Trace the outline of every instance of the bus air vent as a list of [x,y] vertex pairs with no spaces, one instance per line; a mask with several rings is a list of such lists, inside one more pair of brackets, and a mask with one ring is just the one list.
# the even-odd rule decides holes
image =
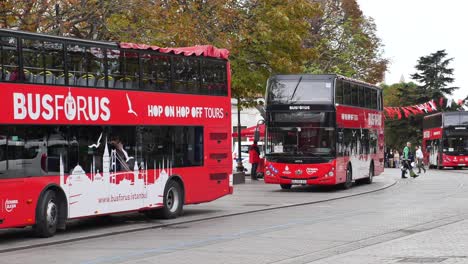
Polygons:
[[210,140],[226,140],[227,138],[227,133],[210,133]]
[[210,155],[210,159],[214,159],[218,160],[225,159],[228,157],[228,154],[224,153],[211,153]]
[[210,180],[224,180],[228,178],[228,174],[226,173],[212,173],[214,174],[210,174]]

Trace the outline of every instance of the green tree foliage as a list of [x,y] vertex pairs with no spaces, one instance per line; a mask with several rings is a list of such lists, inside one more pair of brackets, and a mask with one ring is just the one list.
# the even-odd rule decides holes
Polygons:
[[[2,0],[0,4],[0,27],[21,29],[26,31],[41,32],[91,39],[138,42],[160,46],[188,46],[209,44],[229,49],[231,53],[232,83],[233,97],[241,97],[246,104],[253,103],[255,98],[263,95],[267,78],[272,74],[309,72],[320,73],[337,73],[375,83],[382,80],[387,64],[381,53],[382,44],[375,34],[376,30],[375,25],[371,19],[364,16],[355,0],[209,0],[107,0],[46,0],[30,1]],[[57,15],[55,8],[55,3],[60,7]]]
[[[385,121],[385,140],[388,147],[401,151],[408,141],[419,145],[421,144],[422,126],[423,115],[413,115],[408,118],[403,118],[399,120],[390,118]],[[414,82],[404,83],[403,82],[390,85],[382,85],[384,97],[384,105],[388,107],[396,107],[414,105],[419,103],[420,92],[417,85]]]
[[388,64],[388,60],[382,56],[382,44],[380,39],[376,35],[376,27],[372,18],[364,16],[355,0],[315,0],[320,6],[322,15],[311,21],[310,35],[306,41],[306,45],[316,49],[317,57],[309,61],[306,66],[308,71],[314,73],[336,73],[373,83],[382,81]]
[[310,25],[308,18],[320,15],[318,5],[306,0],[292,0],[288,1],[278,0],[259,0],[248,2],[243,9],[244,22],[240,30],[240,34],[232,50],[233,80],[233,96],[248,99],[254,99],[263,95],[267,78],[272,74],[279,73],[293,73],[304,72],[304,63],[314,57],[314,49],[304,47],[304,39],[308,36]]
[[106,22],[110,15],[121,10],[125,1],[121,0],[110,0],[106,1],[94,0],[61,0],[53,1],[49,0],[27,1],[5,0],[0,2],[0,27],[5,28],[10,28],[34,32],[39,32],[90,39],[101,40],[105,40],[109,38],[109,32],[107,29]]
[[417,72],[411,75],[411,78],[421,83],[418,87],[420,96],[418,103],[422,103],[431,100],[438,100],[440,97],[452,95],[454,90],[459,89],[456,87],[448,86],[454,81],[453,74],[453,68],[449,68],[449,65],[453,58],[446,59],[447,55],[446,50],[440,50],[427,56],[420,57],[416,66]]

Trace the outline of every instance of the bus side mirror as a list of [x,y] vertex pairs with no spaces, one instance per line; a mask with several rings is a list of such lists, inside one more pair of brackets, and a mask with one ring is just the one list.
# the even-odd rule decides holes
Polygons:
[[254,141],[256,142],[260,141],[260,125],[263,125],[264,124],[264,120],[259,120],[257,123],[254,134]]

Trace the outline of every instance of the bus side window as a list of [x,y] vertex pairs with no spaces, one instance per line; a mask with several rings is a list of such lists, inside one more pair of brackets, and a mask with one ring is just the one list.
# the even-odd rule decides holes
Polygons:
[[339,79],[337,79],[336,82],[335,100],[335,103],[338,104],[342,104],[343,102],[343,81]]
[[87,74],[89,78],[88,79],[87,86],[90,87],[97,86],[98,80],[104,78],[105,78],[105,62],[104,64],[105,58],[104,60],[105,49],[93,47],[91,47],[87,49],[88,62],[88,72]]
[[376,90],[372,90],[371,92],[371,96],[370,107],[372,109],[377,109],[377,92]]
[[345,82],[343,83],[344,99],[343,104],[347,105],[351,105],[351,87],[349,82]]
[[201,92],[202,94],[215,95],[227,95],[227,82],[226,78],[227,74],[226,62],[222,61],[218,61],[207,59],[202,59],[201,64],[201,81],[202,85]]
[[371,93],[372,89],[368,87],[364,87],[365,106],[363,107],[367,108],[371,108]]
[[173,77],[173,85],[174,85],[173,89],[175,92],[190,93],[198,93],[199,89],[199,78],[200,80],[199,71],[199,59],[191,57],[173,57],[174,68]]
[[18,60],[17,43],[17,39],[13,37],[0,37],[0,61],[1,65],[0,72],[0,81],[19,81],[18,76],[19,78],[18,71]]
[[359,90],[357,85],[352,83],[351,86],[351,105],[354,106],[359,106]]
[[358,86],[359,98],[359,106],[361,107],[365,107],[365,87],[360,85]]
[[[43,49],[43,42],[38,40],[24,38],[22,41],[23,70],[23,74],[20,74],[20,79],[24,79],[22,81],[29,83],[33,83],[36,82],[36,75],[44,70]],[[39,79],[43,78],[44,77],[39,75]],[[41,83],[43,83],[43,79],[42,79]]]
[[68,80],[68,85],[72,85],[85,86],[87,85],[86,79],[78,79],[87,74],[86,68],[86,64],[85,47],[80,46],[76,45],[68,45],[67,48],[67,62],[66,60],[68,71],[68,76],[59,76],[58,81],[62,82],[63,81],[67,82]]
[[63,47],[63,43],[51,42],[44,42],[44,48],[45,52],[44,53],[45,69],[39,73],[36,77],[36,82],[39,83],[55,84],[58,77],[64,75]]

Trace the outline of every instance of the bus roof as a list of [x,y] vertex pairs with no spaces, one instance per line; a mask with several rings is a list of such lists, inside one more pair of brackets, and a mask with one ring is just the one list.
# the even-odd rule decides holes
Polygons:
[[357,83],[364,85],[373,87],[378,89],[382,89],[382,88],[374,84],[372,84],[362,81],[347,77],[337,74],[278,74],[270,76],[270,79],[274,78],[279,79],[289,79],[303,77],[303,78],[316,79],[323,79],[336,78],[345,80]]
[[145,50],[151,50],[163,53],[172,53],[177,55],[181,54],[185,56],[199,56],[223,59],[228,59],[229,53],[228,49],[223,49],[217,48],[211,45],[200,45],[188,47],[181,47],[177,48],[171,47],[164,48],[162,47],[143,44],[139,44],[122,42],[114,42],[90,40],[79,39],[70,37],[56,36],[46,34],[29,32],[9,29],[0,29],[0,33],[1,33],[13,36],[26,37],[48,41],[71,42],[84,45],[103,46],[110,48],[115,48]]
[[468,111],[452,111],[450,112],[439,112],[424,116],[424,119],[432,118],[436,116],[442,115],[442,116],[446,115],[445,116],[465,115],[468,115]]

